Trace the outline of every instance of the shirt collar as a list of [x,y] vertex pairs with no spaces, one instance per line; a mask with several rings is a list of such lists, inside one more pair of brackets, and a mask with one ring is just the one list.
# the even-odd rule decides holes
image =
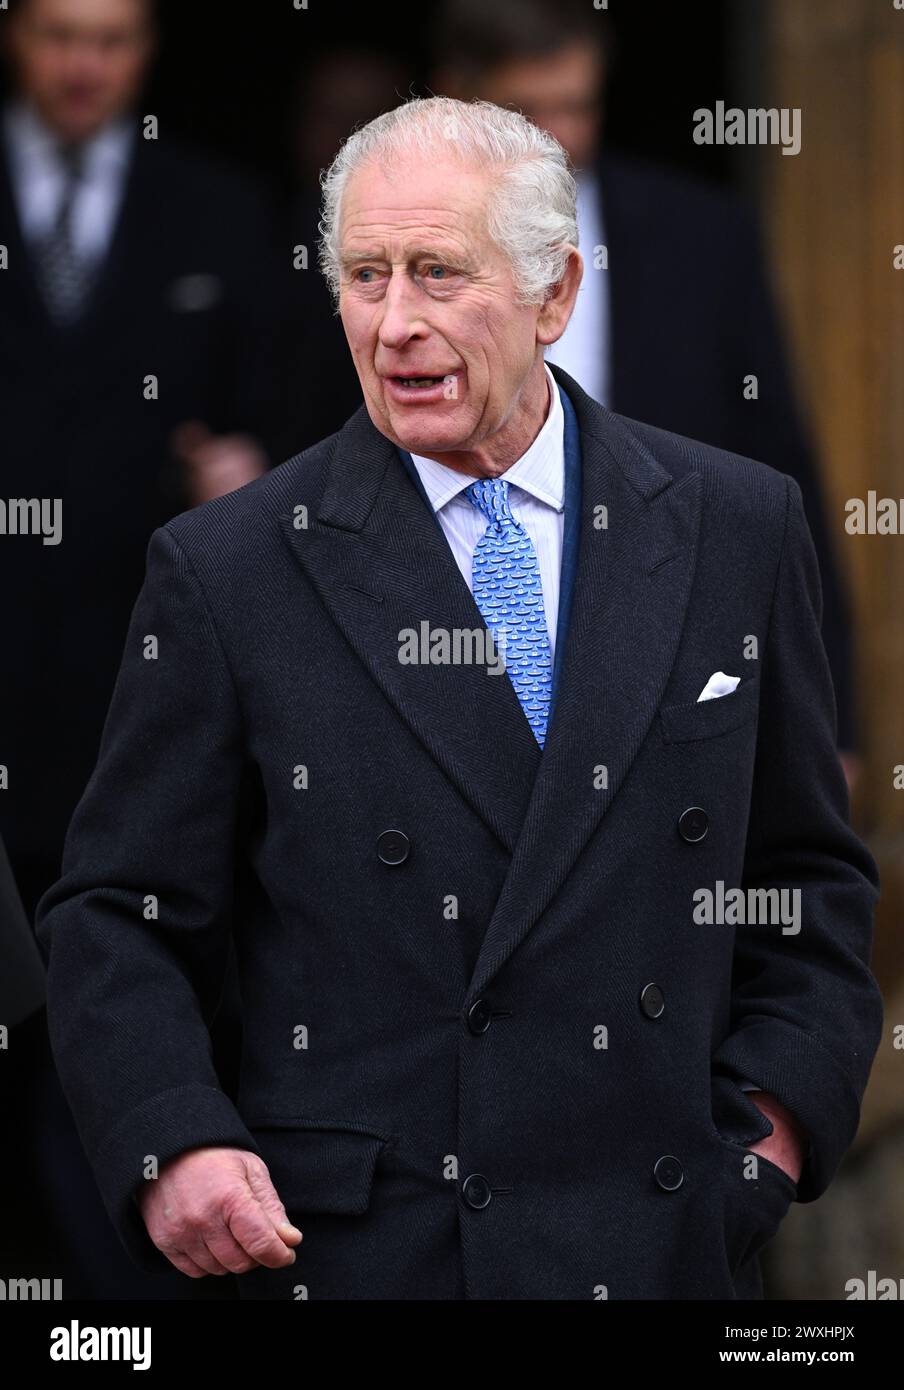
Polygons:
[[[58,160],[58,139],[29,102],[19,99],[9,104],[4,113],[5,133],[11,149],[22,166],[56,164]],[[127,116],[110,122],[85,142],[85,173],[96,174],[102,170],[123,167],[127,162],[133,134],[133,123]]]
[[[548,365],[543,363],[550,386],[550,406],[544,423],[528,450],[501,476],[505,479],[561,513],[564,506],[564,413],[557,384]],[[412,458],[434,511],[438,512],[453,498],[461,493],[474,479],[432,459],[412,454]]]

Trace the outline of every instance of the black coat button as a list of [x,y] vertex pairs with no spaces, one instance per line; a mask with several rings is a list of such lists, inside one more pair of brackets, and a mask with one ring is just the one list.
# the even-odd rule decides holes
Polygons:
[[678,830],[681,836],[686,842],[695,843],[703,840],[707,834],[708,826],[708,815],[701,807],[690,807],[683,812],[678,820]]
[[393,866],[401,864],[408,856],[410,844],[408,837],[402,832],[397,830],[386,830],[379,835],[377,842],[377,851],[379,859],[385,864]]
[[473,1034],[478,1035],[485,1033],[489,1028],[491,1021],[491,1011],[488,1002],[482,998],[475,1001],[468,1011],[467,1016],[468,1027]]
[[473,1174],[465,1179],[462,1188],[462,1194],[466,1203],[474,1209],[481,1209],[486,1207],[491,1199],[491,1190],[488,1180],[481,1174]]
[[680,1162],[675,1156],[667,1155],[659,1158],[654,1165],[653,1172],[654,1178],[661,1188],[668,1191],[673,1191],[680,1187],[684,1179],[682,1166]]
[[664,999],[663,992],[657,984],[649,983],[642,990],[640,996],[640,1006],[643,1013],[650,1019],[655,1019],[661,1016],[664,1011]]

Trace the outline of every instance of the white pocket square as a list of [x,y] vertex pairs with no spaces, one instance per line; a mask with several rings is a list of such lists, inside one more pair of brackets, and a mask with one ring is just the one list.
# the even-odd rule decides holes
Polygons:
[[697,702],[718,698],[733,693],[740,681],[740,677],[731,676],[719,671],[712,675],[701,693],[698,697]]

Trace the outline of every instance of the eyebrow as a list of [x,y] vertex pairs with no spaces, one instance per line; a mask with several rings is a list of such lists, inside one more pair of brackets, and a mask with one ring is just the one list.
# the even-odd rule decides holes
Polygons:
[[[413,248],[406,256],[406,263],[427,260],[454,265],[464,270],[473,269],[473,264],[467,257],[433,248]],[[345,269],[364,263],[387,261],[384,251],[362,251],[364,252],[341,253],[339,258],[341,267]]]

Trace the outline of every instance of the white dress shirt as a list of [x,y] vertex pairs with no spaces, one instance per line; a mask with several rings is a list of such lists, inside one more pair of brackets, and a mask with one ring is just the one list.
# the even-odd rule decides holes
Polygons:
[[[4,112],[4,136],[9,156],[12,184],[20,223],[26,243],[33,243],[53,228],[64,192],[66,175],[58,150],[59,138],[47,127],[31,106],[21,101],[11,104]],[[73,241],[76,251],[87,259],[102,259],[109,247],[125,187],[134,136],[133,123],[126,118],[110,124],[85,143],[83,171],[72,205],[71,220]]]
[[[564,526],[564,413],[555,379],[547,366],[545,370],[550,387],[550,401],[545,422],[530,447],[501,477],[510,484],[509,501],[514,518],[523,525],[533,543],[539,565],[551,656],[554,660]],[[412,459],[467,586],[473,593],[472,564],[475,547],[488,528],[487,518],[463,493],[474,479],[432,459],[412,454]]]
[[609,271],[594,266],[595,248],[606,246],[600,181],[593,172],[582,171],[576,175],[579,246],[584,260],[584,273],[572,315],[562,337],[544,351],[546,360],[556,363],[575,379],[591,397],[606,406],[610,406],[612,352],[610,336]]

